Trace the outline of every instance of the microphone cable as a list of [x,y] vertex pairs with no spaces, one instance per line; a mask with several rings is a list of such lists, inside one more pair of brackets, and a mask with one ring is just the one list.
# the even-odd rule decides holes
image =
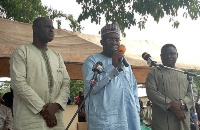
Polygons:
[[88,92],[84,98],[84,99],[81,103],[77,110],[73,116],[65,130],[68,130],[73,121],[78,113],[85,102],[85,101],[88,97],[88,95],[90,100],[90,96],[89,96],[91,92],[93,89],[93,88],[95,85],[97,81],[97,74],[100,74],[103,70],[102,64],[103,66],[102,62],[98,62],[93,66],[92,70],[94,73],[93,77],[92,78],[90,81],[90,88]]
[[80,105],[75,113],[69,123],[65,130],[69,130],[68,129],[72,123],[78,113],[85,102],[85,101],[90,94],[93,89],[93,87],[90,87],[89,91],[88,92],[84,98],[84,99],[81,103],[81,105]]

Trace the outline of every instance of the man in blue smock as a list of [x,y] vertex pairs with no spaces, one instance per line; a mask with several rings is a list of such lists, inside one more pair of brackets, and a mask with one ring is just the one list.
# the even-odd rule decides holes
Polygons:
[[132,72],[130,64],[126,68],[122,63],[121,71],[118,66],[119,65],[118,60],[124,56],[124,52],[115,50],[120,44],[120,31],[119,27],[117,23],[111,23],[113,24],[108,24],[101,29],[101,38],[100,42],[103,47],[103,51],[100,53],[92,55],[88,57],[83,65],[82,71],[84,78],[84,91],[85,91],[84,95],[86,95],[90,89],[90,81],[92,78],[94,73],[92,70],[93,66],[98,62],[103,62],[103,69],[102,73],[97,75],[97,82],[89,96],[85,102],[87,120],[88,124],[88,129],[91,130],[140,130],[140,118],[139,120],[140,107],[139,106],[137,86],[136,80]]

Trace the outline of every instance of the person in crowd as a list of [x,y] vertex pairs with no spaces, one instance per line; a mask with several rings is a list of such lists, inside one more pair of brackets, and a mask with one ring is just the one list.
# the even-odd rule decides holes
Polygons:
[[132,72],[131,66],[125,67],[121,60],[124,56],[124,51],[117,51],[115,47],[119,47],[120,43],[120,29],[118,24],[115,21],[114,23],[105,25],[101,30],[101,38],[100,42],[103,47],[103,51],[99,53],[91,55],[87,58],[83,65],[82,69],[84,80],[84,96],[89,92],[91,86],[91,82],[90,82],[93,77],[93,67],[98,63],[96,62],[101,62],[103,69],[101,73],[97,75],[97,81],[93,88],[93,89],[85,102],[86,112],[87,121],[89,130],[101,130],[105,129],[116,130],[114,129],[121,130],[140,130],[140,118],[139,116],[140,112],[140,108],[138,98],[137,82]]
[[86,122],[85,107],[85,103],[82,104],[82,103],[84,100],[84,96],[82,91],[80,90],[79,89],[78,96],[74,97],[74,103],[79,106],[77,107],[80,107],[80,109],[78,113],[78,122]]
[[72,101],[71,97],[69,96],[67,100],[67,105],[70,105]]
[[143,111],[144,118],[143,123],[144,124],[149,127],[151,127],[152,117],[152,105],[151,101],[147,101],[146,106]]
[[7,107],[1,103],[1,98],[2,100],[1,95],[2,95],[0,92],[0,130],[13,130],[13,119],[11,109],[8,107]]
[[[200,103],[199,96],[198,94],[198,99],[195,105],[195,107],[197,115],[197,119],[198,123],[197,123],[200,129]],[[195,119],[194,121],[196,121]]]
[[139,99],[140,107],[140,121],[141,123],[140,124],[141,130],[151,130],[151,128],[146,125],[147,124],[143,123],[145,119],[145,116],[147,116],[143,114],[146,114],[144,112],[146,108],[143,106],[143,103],[141,99]]
[[195,87],[194,83],[193,85],[193,89],[194,93],[192,96],[190,87],[189,82],[187,79],[187,75],[181,72],[170,69],[169,68],[169,67],[178,69],[180,69],[176,67],[176,63],[178,56],[177,48],[172,44],[166,44],[162,47],[161,52],[161,54],[160,54],[163,65],[168,67],[158,67],[152,70],[148,75],[146,81],[146,90],[148,98],[152,101],[152,129],[155,130],[190,130],[190,110],[193,105],[192,98],[196,98],[197,94]]
[[83,98],[84,98],[83,93],[81,90],[79,90],[78,95],[74,97],[74,102],[76,105],[80,104],[80,99]]
[[[195,130],[196,128],[195,123],[196,125],[195,114],[194,108],[193,106],[190,110],[190,124],[191,130]],[[196,102],[195,107],[197,104]]]
[[17,130],[64,130],[64,126],[62,113],[66,107],[67,102],[67,98],[69,95],[69,82],[70,78],[68,74],[62,58],[60,54],[47,47],[48,43],[52,41],[54,37],[54,28],[52,22],[49,18],[45,17],[39,17],[34,20],[32,28],[33,28],[33,42],[19,47],[15,49],[10,60],[11,86],[13,90],[14,96],[13,102],[14,124],[14,129]]
[[140,121],[143,121],[144,119],[143,111],[144,109],[143,102],[139,97],[140,110]]
[[5,93],[2,98],[3,102],[4,100],[4,105],[10,108],[13,114],[13,91],[10,87],[10,92]]

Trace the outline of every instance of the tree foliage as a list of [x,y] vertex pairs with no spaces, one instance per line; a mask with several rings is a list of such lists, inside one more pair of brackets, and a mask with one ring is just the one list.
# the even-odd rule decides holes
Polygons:
[[10,92],[10,90],[11,82],[9,81],[4,81],[6,82],[0,83],[0,93],[3,95],[1,95],[2,97],[5,93]]
[[[200,93],[200,77],[198,76],[194,77],[193,76],[193,81],[197,88],[199,95]],[[200,70],[192,69],[191,69],[187,70],[187,71],[197,75],[200,75]]]
[[[79,16],[78,22],[87,19],[91,16],[91,22],[95,22],[96,24],[100,24],[101,20],[101,16],[104,15],[106,20],[106,23],[111,22],[118,22],[120,26],[121,31],[124,32],[124,29],[127,28],[129,29],[132,26],[136,26],[137,24],[140,29],[144,29],[148,16],[152,16],[157,23],[160,19],[164,17],[164,15],[169,15],[170,17],[169,22],[173,22],[172,27],[177,28],[179,24],[179,22],[173,19],[178,15],[178,9],[183,8],[187,10],[183,13],[183,17],[191,17],[191,19],[196,19],[199,17],[200,13],[200,3],[196,0],[76,0],[78,4],[82,5],[82,12]],[[139,15],[139,17],[135,16]],[[123,33],[124,35],[125,37],[125,33]]]
[[65,14],[61,11],[56,10],[42,5],[41,0],[1,0],[0,3],[0,18],[3,18],[16,21],[27,23],[33,23],[33,20],[37,17],[43,16],[46,17],[46,16],[48,17],[52,20],[56,20],[58,28],[60,28],[61,22],[60,18],[65,18],[65,20],[69,20],[70,22],[70,26],[74,32],[75,31],[81,32],[81,28],[82,29],[80,25],[73,17],[73,15],[69,14],[70,15]]

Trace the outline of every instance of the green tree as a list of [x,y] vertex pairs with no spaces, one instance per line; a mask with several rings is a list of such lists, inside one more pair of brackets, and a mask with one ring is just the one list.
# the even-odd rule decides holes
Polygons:
[[80,25],[73,17],[73,15],[69,14],[70,15],[65,14],[61,11],[56,10],[42,5],[41,0],[1,0],[0,3],[0,18],[2,18],[17,21],[27,23],[33,23],[33,21],[36,17],[45,16],[49,17],[51,20],[55,20],[57,23],[58,28],[60,28],[61,22],[60,18],[65,18],[65,20],[69,20],[70,22],[70,26],[74,32],[75,31],[81,32],[82,29]]
[[[195,84],[197,88],[199,95],[200,93],[200,77],[196,76],[197,77],[193,77],[193,81]],[[200,75],[200,70],[194,69],[188,69],[187,71],[197,75]]]
[[10,92],[11,81],[10,83],[10,81],[6,81],[0,84],[0,93],[2,93],[1,95],[2,97],[5,93]]
[[[82,7],[82,12],[79,16],[78,22],[87,19],[91,16],[91,22],[95,22],[96,24],[100,24],[101,20],[101,18],[104,14],[107,24],[109,22],[118,22],[120,26],[121,31],[122,31],[124,36],[125,36],[124,29],[127,28],[129,29],[132,26],[136,26],[137,24],[140,29],[144,29],[148,16],[152,16],[157,23],[158,21],[166,15],[170,16],[169,22],[173,22],[172,27],[177,28],[179,24],[179,22],[173,19],[179,14],[177,13],[180,8],[186,9],[186,10],[183,14],[184,18],[188,16],[192,19],[196,19],[199,17],[200,13],[200,3],[196,0],[77,0],[77,3],[81,5]],[[139,15],[139,17],[135,16]]]

